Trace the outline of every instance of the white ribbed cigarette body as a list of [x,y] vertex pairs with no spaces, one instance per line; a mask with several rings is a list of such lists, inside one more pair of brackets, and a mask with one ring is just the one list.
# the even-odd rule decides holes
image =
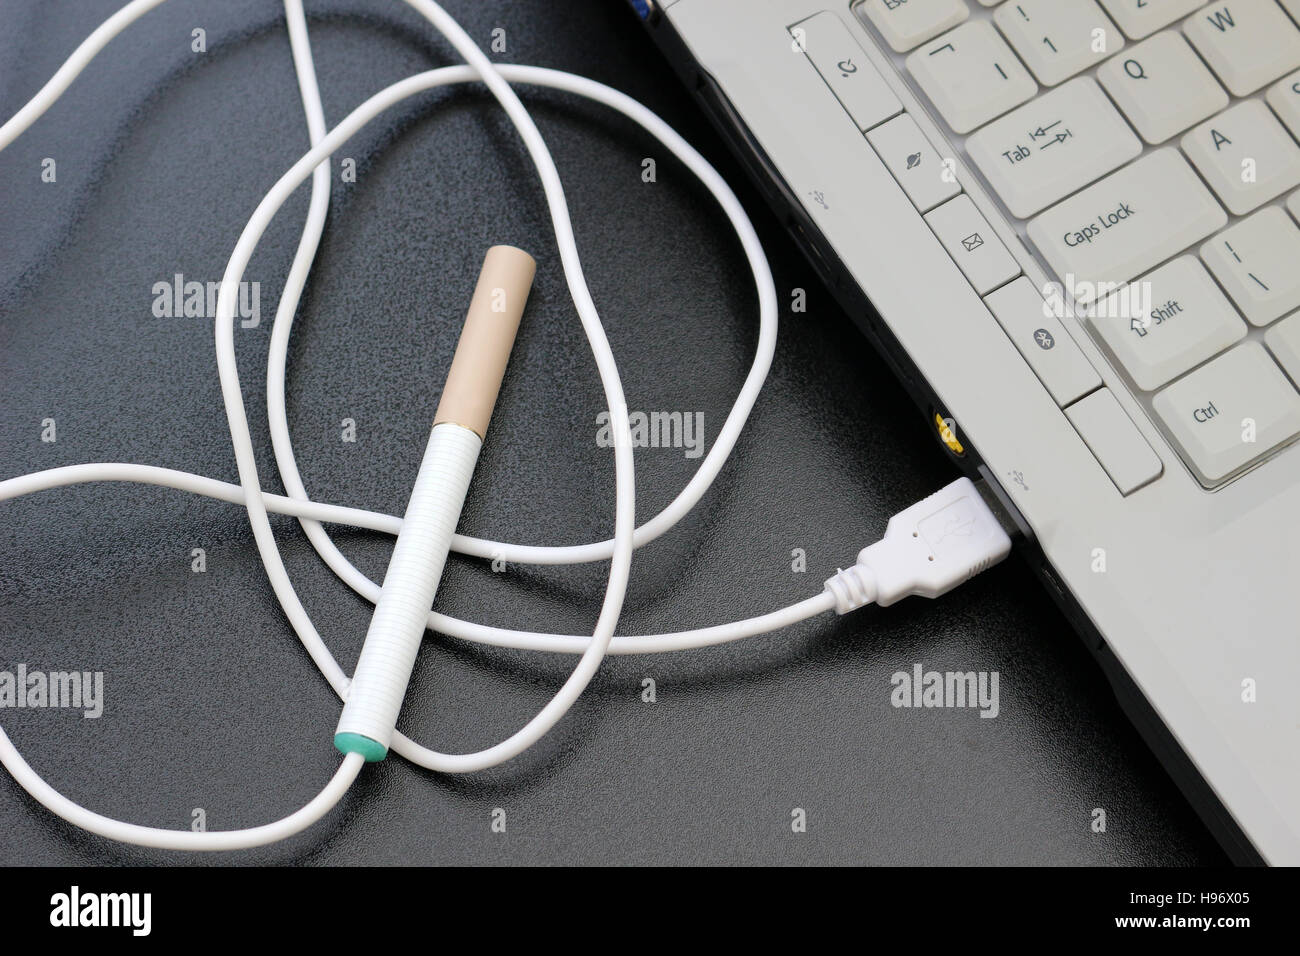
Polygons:
[[336,731],[336,746],[364,753],[370,760],[382,759],[383,753],[347,735],[355,735],[380,745],[385,753],[389,746],[431,608],[482,443],[476,432],[450,421],[434,425],[411,496]]
[[360,753],[369,761],[381,760],[386,755],[463,504],[494,406],[537,266],[531,256],[513,246],[492,246],[486,254],[438,406],[424,459],[417,477],[334,738],[336,748],[345,753]]

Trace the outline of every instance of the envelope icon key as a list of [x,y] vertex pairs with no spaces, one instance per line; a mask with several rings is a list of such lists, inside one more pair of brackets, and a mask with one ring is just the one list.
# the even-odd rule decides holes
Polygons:
[[968,252],[973,251],[984,245],[984,241],[982,237],[979,233],[975,233],[966,237],[961,240],[963,248]]

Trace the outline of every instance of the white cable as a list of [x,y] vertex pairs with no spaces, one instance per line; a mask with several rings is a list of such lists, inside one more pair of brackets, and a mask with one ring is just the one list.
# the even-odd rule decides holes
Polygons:
[[[92,463],[59,467],[0,481],[0,502],[58,487],[99,482],[132,482],[170,488],[242,506],[246,494],[240,485],[168,468],[130,463]],[[835,608],[834,596],[824,591],[791,606],[753,618],[692,630],[613,638],[608,653],[614,655],[654,654],[699,649],[773,631]],[[465,633],[456,635],[466,640],[497,647],[560,653],[581,654],[591,642],[591,636],[522,631],[464,622],[433,613],[431,627],[444,632],[441,621],[451,621]],[[403,521],[397,516],[314,501],[303,501],[263,491],[262,496],[268,512],[322,522],[336,523],[396,535]],[[363,577],[365,584],[359,592],[374,604],[380,587]]]
[[[344,686],[342,674],[298,600],[277,553],[260,491],[233,352],[234,295],[257,241],[284,200],[321,161],[382,110],[408,96],[439,85],[470,80],[475,75],[470,67],[447,67],[406,79],[379,93],[356,109],[281,178],[259,205],[241,237],[222,282],[217,324],[218,366],[240,472],[256,540],[272,584],[301,641],[337,690]],[[521,752],[556,723],[590,678],[612,634],[609,611],[621,602],[611,602],[608,595],[595,636],[584,652],[573,676],[541,713],[509,740],[476,754],[445,755],[421,747],[398,735],[393,749],[423,766],[446,772],[465,772],[490,766]],[[552,86],[604,98],[613,92],[589,81],[536,68],[514,66],[501,68],[512,81]],[[631,454],[624,403],[617,396],[611,400],[611,382],[605,389],[622,439],[615,442],[616,463]],[[567,217],[559,218],[557,201],[550,202],[564,260],[576,254]],[[626,550],[614,556],[612,580],[624,589],[631,546],[629,533]],[[597,352],[608,351],[603,335],[592,340]],[[542,181],[558,191],[558,177],[548,176]],[[570,273],[571,291],[580,296],[574,276]]]
[[[633,119],[654,135],[709,188],[735,230],[755,278],[759,310],[759,334],[754,361],[714,443],[684,490],[660,513],[636,530],[635,543],[638,548],[668,531],[699,502],[726,463],[762,387],[775,352],[777,332],[777,305],[775,288],[761,243],[735,195],[707,161],[655,114],[622,93],[587,79],[549,70],[556,80],[568,77],[589,85],[588,90],[569,88],[569,92],[595,99]],[[268,365],[268,413],[276,461],[290,497],[305,498],[298,475],[284,411],[284,374],[293,317],[321,234],[328,205],[330,182],[328,163],[323,162],[315,173],[307,221],[288,275],[274,323]],[[109,41],[164,0],[134,0],[96,29],[24,107],[0,128],[0,151],[42,115]],[[528,546],[458,535],[453,538],[453,550],[467,555],[525,564],[558,565],[608,560],[613,554],[613,540],[570,546]],[[312,144],[325,135],[325,121],[301,13],[288,17],[294,62]],[[356,571],[341,554],[332,562],[326,555],[333,542],[319,544],[309,529],[308,536],[327,563],[344,579]],[[423,3],[405,0],[424,14]],[[301,43],[295,42],[294,33],[301,33]],[[461,623],[445,617],[450,626]]]
[[0,127],[0,152],[23,132],[53,104],[103,47],[137,19],[160,4],[164,0],[133,0],[103,23],[84,40],[53,76],[20,111]]
[[[561,89],[592,98],[624,113],[661,140],[713,193],[738,234],[755,278],[759,303],[759,338],[752,366],[717,439],[687,486],[663,512],[637,530],[638,546],[664,533],[697,503],[726,462],[762,386],[775,351],[777,305],[774,285],[759,240],[735,195],[702,157],[654,114],[621,93],[585,79],[553,71],[524,67],[501,67],[507,77]],[[284,408],[284,377],[291,323],[323,225],[329,186],[328,164],[322,161],[315,170],[308,220],[276,314],[268,364],[268,408],[273,446],[285,485],[291,497],[306,498],[293,455]],[[610,541],[567,547],[523,546],[456,535],[452,548],[467,554],[533,564],[563,564],[609,559],[613,547]],[[572,649],[591,640],[558,635],[559,641],[548,643],[550,635],[487,627],[432,613],[429,626],[456,637],[498,645],[547,650]],[[318,523],[303,522],[311,543],[340,578],[373,603],[379,587],[363,575],[340,553]],[[324,120],[309,56],[294,55],[312,139],[321,138]],[[346,677],[312,654],[336,688]],[[376,527],[352,511],[347,523]],[[137,16],[156,4],[136,1]],[[636,652],[630,645],[623,653]]]
[[193,851],[224,851],[244,849],[271,844],[295,835],[318,821],[339,803],[364,766],[364,759],[358,754],[348,754],[329,783],[312,801],[291,815],[273,823],[241,830],[198,832],[149,827],[115,820],[86,809],[65,797],[50,786],[29,766],[0,727],[0,762],[31,797],[61,818],[83,829],[117,841],[154,848]]
[[[734,194],[707,162],[654,114],[616,90],[571,74],[524,66],[494,66],[452,18],[431,0],[405,0],[450,40],[467,64],[429,71],[391,85],[366,101],[327,133],[300,0],[285,0],[288,31],[312,147],[267,193],[242,232],[223,277],[218,301],[215,343],[219,376],[240,479],[239,485],[153,466],[107,463],[70,466],[0,481],[0,500],[81,481],[135,481],[171,487],[243,505],[272,588],[302,644],[336,692],[346,699],[349,682],[301,605],[281,559],[269,521],[269,511],[297,516],[314,548],[344,582],[374,602],[381,591],[343,556],[320,523],[328,520],[396,534],[403,522],[394,516],[310,501],[294,459],[285,408],[287,353],[293,318],[329,211],[329,155],[383,110],[418,92],[447,84],[481,81],[489,88],[517,129],[542,182],[571,296],[596,360],[615,436],[615,527],[612,539],[587,545],[551,547],[517,545],[456,535],[452,547],[467,554],[542,565],[611,560],[606,591],[592,637],[515,631],[429,614],[430,627],[480,643],[579,654],[578,665],[552,700],[516,734],[479,753],[451,755],[434,752],[395,733],[391,748],[418,764],[440,772],[467,772],[492,766],[516,756],[550,730],[583,691],[606,653],[646,653],[704,647],[779,628],[833,609],[843,612],[884,594],[894,601],[907,593],[938,593],[1001,558],[989,545],[965,546],[960,557],[979,557],[979,565],[954,567],[938,549],[898,539],[886,548],[864,549],[856,567],[831,579],[822,593],[779,611],[738,622],[669,634],[613,638],[627,587],[632,551],[667,531],[699,501],[726,462],[762,386],[776,347],[776,300],[774,284],[759,240]],[[715,443],[687,485],[668,507],[638,529],[634,521],[634,477],[628,416],[617,367],[584,279],[559,176],[542,137],[509,83],[545,86],[581,95],[619,110],[659,139],[712,192],[735,229],[753,271],[759,299],[760,333],[754,363]],[[261,491],[234,350],[234,299],[257,242],[285,200],[310,174],[314,181],[308,214],[277,311],[269,350],[267,396],[273,449],[288,497]],[[30,794],[60,816],[91,831],[126,842],[176,849],[233,849],[280,840],[312,824],[336,804],[360,770],[361,756],[350,753],[327,788],[305,808],[277,823],[246,830],[201,834],[142,827],[110,820],[68,801],[35,775],[0,728],[0,760]],[[97,29],[26,106],[0,129],[0,150],[40,117],[107,41],[163,0],[134,0]],[[952,515],[968,508],[985,508],[981,521],[993,521],[975,490],[956,483],[924,503],[931,510],[942,494]]]
[[[82,807],[54,790],[27,764],[0,726],[0,761],[12,776],[34,798],[53,813],[86,830],[121,842],[158,848],[197,851],[218,851],[244,849],[281,841],[311,826],[338,804],[356,778],[365,762],[359,754],[347,754],[327,787],[299,811],[269,825],[229,831],[195,832],[148,827],[114,820]],[[135,0],[93,33],[26,107],[0,129],[0,151],[48,108],[101,48],[124,28],[163,0]],[[316,83],[300,0],[284,0],[294,58],[301,85],[315,89]]]
[[[589,680],[612,636],[626,584],[632,546],[632,494],[631,447],[626,408],[613,359],[583,279],[558,177],[542,139],[513,91],[452,19],[436,4],[423,0],[407,1],[444,33],[471,66],[453,69],[442,81],[462,82],[478,76],[488,85],[518,129],[542,178],[571,292],[596,357],[616,433],[616,516],[614,540],[556,555],[538,548],[549,561],[612,558],[610,584],[593,639],[588,640],[575,673],[548,707],[513,738],[482,754],[451,757],[411,746],[414,758],[427,766],[449,770],[475,769],[517,754],[551,727]],[[277,596],[310,655],[337,691],[346,693],[347,681],[298,602],[276,550],[256,472],[233,354],[233,304],[228,291],[236,286],[258,237],[280,203],[303,177],[300,164],[282,179],[280,197],[267,196],[242,236],[222,284],[217,323],[218,364],[247,511],[259,549]],[[764,377],[775,339],[774,321],[763,322],[764,346],[747,382],[746,393],[726,424],[724,437],[686,491],[646,534],[646,541],[667,528],[698,499],[723,463]],[[77,51],[59,74],[5,130],[10,139],[36,119],[110,38],[157,3],[152,0],[138,0],[120,12]],[[328,148],[315,152],[317,189],[281,308],[291,315],[318,242],[326,201]],[[300,87],[313,139],[320,139],[324,120],[299,7],[286,5]],[[621,98],[623,112],[639,113],[677,139],[657,118],[620,94],[578,78],[537,74],[536,81],[590,95]],[[775,294],[758,241],[750,228],[747,253],[761,264],[760,297],[769,321],[775,317]],[[352,128],[336,137],[335,146],[398,97],[392,87],[354,112]],[[748,228],[738,203],[711,169],[679,139],[680,147],[705,168]],[[466,551],[483,546],[486,555],[502,549],[491,544],[468,541]],[[532,549],[520,549],[510,559],[525,560]],[[417,86],[397,84],[404,96],[417,91]],[[271,391],[283,393],[282,377]]]
[[[759,337],[754,362],[716,440],[689,484],[665,510],[635,531],[635,545],[639,547],[664,533],[694,507],[726,463],[763,385],[776,348],[777,310],[775,287],[760,242],[734,193],[702,156],[653,113],[630,98],[606,87],[586,81],[599,92],[599,98],[584,90],[569,90],[596,99],[632,118],[659,139],[711,190],[736,231],[755,277],[759,301]],[[268,354],[267,405],[273,452],[288,497],[304,500],[310,499],[298,470],[288,426],[285,393],[288,347],[296,310],[323,224],[329,186],[328,165],[323,162],[315,171],[309,217],[276,312]],[[529,564],[566,564],[608,559],[612,553],[612,541],[569,547],[525,546],[455,535],[452,550],[476,556]],[[434,611],[429,614],[429,628],[460,638],[497,646],[580,653],[591,643],[589,638],[509,630],[466,622]],[[319,522],[306,517],[299,521],[310,543],[330,569],[356,592],[374,604],[380,592],[379,585],[365,576],[344,556]],[[624,654],[696,647],[752,635],[748,620],[733,631],[714,628],[686,632],[702,642],[693,645],[688,637],[663,635],[627,640],[615,638],[608,652]],[[312,145],[318,144],[325,134],[325,123],[316,85],[300,83]]]

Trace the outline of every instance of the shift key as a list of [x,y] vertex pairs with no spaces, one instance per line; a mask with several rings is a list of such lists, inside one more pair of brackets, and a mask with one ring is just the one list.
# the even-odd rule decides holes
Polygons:
[[1037,216],[1028,226],[1028,235],[1076,301],[1087,305],[1226,225],[1227,214],[1175,148],[1167,147],[1149,154]]

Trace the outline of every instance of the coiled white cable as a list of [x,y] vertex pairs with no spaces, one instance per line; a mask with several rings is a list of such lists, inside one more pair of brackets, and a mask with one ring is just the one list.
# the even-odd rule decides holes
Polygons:
[[[502,743],[476,754],[450,755],[433,752],[397,734],[392,748],[421,765],[444,772],[467,772],[498,764],[522,752],[556,724],[591,679],[612,639],[627,584],[632,549],[669,529],[699,499],[723,465],[765,377],[775,343],[775,290],[757,237],[728,186],[697,153],[652,114],[622,94],[578,76],[526,67],[495,68],[449,15],[430,0],[406,0],[447,38],[468,63],[407,78],[370,98],[326,135],[300,0],[284,0],[294,59],[314,147],[265,196],[242,234],[223,278],[216,324],[218,370],[240,477],[240,494],[273,589],[308,653],[340,695],[346,695],[348,682],[298,600],[278,553],[267,515],[267,500],[260,488],[234,354],[233,296],[255,245],[283,201],[314,169],[316,185],[304,232],[277,316],[292,316],[316,249],[328,201],[328,157],[339,145],[385,108],[419,91],[444,84],[482,80],[498,100],[518,130],[541,177],[572,297],[595,355],[615,434],[616,511],[614,536],[610,541],[574,548],[533,548],[459,538],[456,549],[472,554],[504,553],[509,560],[548,563],[610,559],[612,564],[605,598],[592,638],[562,638],[564,649],[581,653],[579,664],[553,700],[526,726]],[[558,173],[540,135],[506,80],[549,86],[583,95],[619,109],[658,136],[714,193],[737,229],[755,272],[760,302],[760,349],[755,365],[717,443],[681,496],[635,535],[632,456],[626,406],[614,359],[584,281]],[[0,760],[35,798],[68,820],[124,842],[192,849],[225,849],[271,841],[310,824],[338,800],[357,772],[348,758],[331,785],[313,804],[279,824],[253,830],[201,835],[139,827],[102,818],[62,798],[35,775],[0,730]],[[25,107],[0,129],[0,150],[40,117],[111,38],[163,0],[135,0],[96,30]],[[293,459],[283,409],[283,374],[272,382],[271,418],[284,424],[276,449],[282,472]],[[64,482],[77,473],[59,469],[5,482],[3,498]],[[162,470],[126,465],[103,465],[119,480],[157,480]],[[209,479],[170,472],[170,483],[215,491]],[[335,548],[312,542],[336,571],[344,566],[359,575]],[[716,628],[675,636],[710,644],[724,636]],[[800,616],[826,609],[825,595],[796,606]],[[789,613],[741,622],[741,630],[789,618]],[[446,619],[442,623],[479,637],[480,627]],[[306,499],[305,490],[286,482],[291,498]],[[287,348],[289,321],[276,348]],[[523,635],[530,641],[550,635]]]
[[[95,463],[57,468],[0,481],[0,500],[83,481],[132,481],[165,486],[244,505],[274,594],[308,653],[337,693],[346,698],[349,682],[299,601],[278,551],[268,516],[271,511],[296,516],[319,554],[342,580],[373,602],[381,592],[340,553],[320,523],[335,522],[396,534],[403,522],[394,516],[310,501],[295,464],[285,411],[284,384],[288,341],[294,314],[319,242],[328,206],[330,154],[384,109],[413,94],[442,85],[484,81],[517,128],[541,178],[572,298],[595,356],[615,435],[615,531],[611,540],[570,547],[536,547],[454,536],[453,548],[466,554],[542,565],[610,560],[606,593],[592,637],[520,632],[429,614],[429,626],[457,637],[489,644],[578,654],[578,665],[550,703],[512,737],[477,754],[440,754],[394,733],[391,749],[435,772],[468,772],[500,764],[527,749],[554,726],[585,688],[606,653],[657,653],[708,646],[776,629],[831,610],[845,613],[873,600],[888,604],[910,593],[937,597],[1005,557],[1011,542],[971,482],[963,478],[891,519],[885,541],[862,550],[857,564],[829,579],[823,592],[782,610],[743,621],[670,634],[614,638],[634,548],[666,532],[697,503],[727,460],[764,381],[776,346],[776,299],[772,276],[757,236],[733,192],[705,160],[655,115],[617,91],[569,73],[523,66],[494,67],[461,29],[433,0],[405,0],[446,36],[468,64],[432,70],[403,80],[374,95],[327,133],[300,0],[284,0],[290,39],[312,147],[265,195],[239,238],[223,278],[218,301],[215,343],[222,392],[240,479],[238,485],[170,469],[123,463]],[[545,144],[509,83],[545,86],[581,95],[619,110],[659,139],[711,191],[736,231],[754,275],[759,303],[759,338],[754,363],[713,447],[677,499],[645,525],[635,528],[632,456],[627,411],[614,359],[584,281],[560,180]],[[268,412],[277,462],[288,496],[273,495],[261,489],[234,353],[234,296],[257,242],[284,201],[309,175],[314,179],[309,211],[276,316],[268,358]],[[350,752],[327,787],[304,808],[276,823],[244,830],[202,833],[144,827],[109,819],[71,802],[39,778],[0,728],[0,761],[24,789],[55,814],[85,829],[124,842],[171,849],[222,850],[246,848],[280,840],[310,826],[335,806],[359,773],[363,757]],[[93,32],[31,101],[0,129],[0,150],[38,119],[106,43],[162,0],[134,0]],[[941,527],[960,526],[964,533],[932,536],[927,527],[942,515]]]
[[[714,194],[738,235],[756,281],[759,310],[759,336],[751,368],[717,438],[688,484],[662,512],[636,529],[634,542],[638,548],[665,533],[697,504],[726,463],[762,387],[775,350],[777,326],[775,290],[761,245],[735,195],[706,161],[657,116],[620,92],[573,74],[528,67],[504,66],[495,68],[506,78],[564,90],[599,101],[629,116],[662,141]],[[330,188],[328,163],[316,167],[307,221],[276,313],[268,359],[268,413],[275,456],[290,497],[307,500],[294,457],[285,412],[284,385],[289,337],[295,313],[324,224]],[[148,466],[101,463],[71,468],[110,467],[113,477],[91,477],[89,473],[54,469],[0,482],[0,499],[79,481],[135,481],[162,484],[238,503],[243,499],[230,497],[226,484],[195,475],[192,482],[181,481],[182,472]],[[0,150],[37,119],[113,36],[164,0],[135,0],[93,33],[36,96],[0,129]],[[613,554],[613,540],[570,546],[530,546],[455,535],[452,549],[467,555],[535,565],[560,565],[608,560]],[[455,637],[506,647],[574,652],[576,639],[585,647],[590,638],[491,628],[432,613],[429,627]],[[325,123],[305,29],[300,17],[289,17],[290,35],[309,131],[314,143],[324,136]],[[359,573],[326,537],[318,540],[319,523],[307,518],[303,527],[328,564],[344,581],[373,602],[379,587]],[[353,509],[334,509],[329,520],[396,534],[401,519]]]

